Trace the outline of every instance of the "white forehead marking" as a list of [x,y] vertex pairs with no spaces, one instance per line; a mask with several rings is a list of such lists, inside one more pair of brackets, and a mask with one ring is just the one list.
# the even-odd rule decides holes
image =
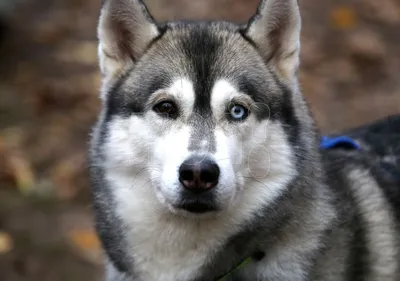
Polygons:
[[179,78],[175,80],[174,81],[170,87],[166,89],[169,94],[175,97],[178,102],[181,103],[181,108],[186,111],[186,110],[190,110],[194,107],[195,96],[193,84],[189,79],[185,78]]
[[232,100],[233,97],[238,96],[240,95],[239,91],[232,83],[227,80],[223,79],[216,81],[212,89],[211,96],[211,103],[212,109],[214,113],[214,116],[222,116],[224,113],[228,101]]
[[238,95],[239,93],[238,89],[231,83],[224,79],[220,79],[222,80],[217,80],[212,89],[211,96],[211,103],[213,108],[215,109],[219,108],[221,104],[222,104],[233,97]]

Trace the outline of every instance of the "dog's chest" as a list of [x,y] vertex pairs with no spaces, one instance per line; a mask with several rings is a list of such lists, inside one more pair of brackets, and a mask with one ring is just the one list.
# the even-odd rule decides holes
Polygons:
[[211,221],[206,225],[195,220],[184,220],[175,218],[172,216],[164,216],[160,214],[157,204],[150,201],[143,203],[141,198],[146,198],[136,194],[132,194],[132,190],[127,188],[120,189],[116,193],[116,198],[119,203],[117,209],[118,214],[124,223],[124,234],[126,246],[126,250],[133,259],[132,269],[139,277],[139,281],[186,281],[197,277],[201,268],[210,261],[216,251],[221,248],[232,229],[225,224]]
[[134,227],[129,236],[129,242],[132,252],[134,263],[134,271],[139,275],[141,280],[146,281],[167,281],[190,280],[198,276],[202,267],[211,259],[216,250],[220,247],[220,243],[218,239],[209,239],[203,231],[192,228],[182,229],[170,222],[162,222],[158,221],[158,223],[148,224]]

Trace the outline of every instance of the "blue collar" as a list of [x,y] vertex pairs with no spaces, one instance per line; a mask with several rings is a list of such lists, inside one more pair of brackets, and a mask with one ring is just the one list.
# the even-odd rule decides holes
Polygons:
[[360,146],[356,141],[351,138],[347,136],[339,136],[333,137],[323,136],[321,140],[320,146],[321,148],[326,150],[340,147],[353,149],[360,150]]

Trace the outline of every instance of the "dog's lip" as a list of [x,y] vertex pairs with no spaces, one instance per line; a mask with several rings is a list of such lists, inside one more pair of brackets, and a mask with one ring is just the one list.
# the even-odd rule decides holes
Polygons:
[[189,200],[191,201],[184,201],[177,204],[173,206],[178,209],[184,210],[191,213],[200,214],[208,213],[218,211],[217,206],[213,203],[194,200]]

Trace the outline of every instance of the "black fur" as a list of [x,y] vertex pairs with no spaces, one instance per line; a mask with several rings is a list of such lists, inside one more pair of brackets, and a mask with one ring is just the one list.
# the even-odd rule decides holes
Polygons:
[[188,36],[184,38],[181,43],[182,49],[188,63],[187,67],[190,69],[191,79],[194,83],[194,89],[196,97],[191,122],[194,131],[192,139],[189,145],[189,150],[195,150],[199,148],[199,143],[203,140],[208,140],[208,149],[211,153],[215,151],[215,139],[213,131],[215,125],[209,117],[212,116],[211,101],[211,89],[214,83],[215,75],[214,76],[212,67],[218,54],[221,43],[216,38],[212,36],[208,29],[200,25],[199,28],[191,29]]

